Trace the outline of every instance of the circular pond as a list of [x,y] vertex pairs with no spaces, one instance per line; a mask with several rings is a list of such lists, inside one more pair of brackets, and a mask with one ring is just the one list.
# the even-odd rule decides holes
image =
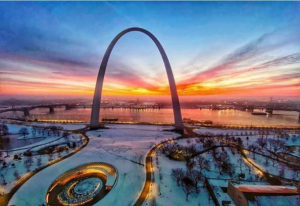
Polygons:
[[47,205],[52,206],[62,205],[67,206],[67,205],[72,206],[80,205],[83,206],[93,205],[108,194],[110,190],[114,187],[117,181],[118,175],[117,170],[112,165],[105,163],[88,163],[77,167],[67,171],[58,177],[50,186],[46,195],[46,201]]

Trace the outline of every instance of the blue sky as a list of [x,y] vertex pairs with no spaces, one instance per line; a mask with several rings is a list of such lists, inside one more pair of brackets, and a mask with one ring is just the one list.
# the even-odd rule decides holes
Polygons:
[[[95,83],[97,71],[104,53],[111,40],[121,31],[130,27],[142,27],[153,33],[163,45],[170,60],[178,86],[179,94],[184,95],[216,95],[220,94],[237,95],[252,95],[255,89],[261,89],[263,95],[274,94],[299,95],[300,23],[300,2],[0,2],[0,88],[5,95],[41,95],[45,90],[51,95],[91,95]],[[143,94],[163,95],[168,93],[168,84],[162,61],[156,48],[148,37],[140,33],[128,33],[117,44],[110,59],[105,86],[105,93],[113,95]]]

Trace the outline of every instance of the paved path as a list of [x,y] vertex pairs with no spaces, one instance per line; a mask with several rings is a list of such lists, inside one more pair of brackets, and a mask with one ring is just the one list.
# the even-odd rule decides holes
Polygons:
[[51,164],[48,164],[30,173],[28,173],[29,175],[24,178],[20,181],[19,181],[17,185],[14,186],[10,192],[10,193],[4,195],[0,195],[0,204],[1,206],[8,205],[9,202],[11,198],[18,190],[24,183],[37,173],[46,168],[69,157],[78,152],[88,144],[89,140],[87,136],[86,137],[85,132],[84,130],[80,130],[80,133],[87,139],[86,144],[82,145],[83,146],[78,149],[77,149],[65,156],[60,159],[54,160],[56,161],[51,162]]

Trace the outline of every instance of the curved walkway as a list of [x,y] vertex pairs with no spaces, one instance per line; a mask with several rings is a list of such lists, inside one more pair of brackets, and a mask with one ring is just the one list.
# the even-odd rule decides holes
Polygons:
[[82,145],[82,147],[80,147],[73,151],[67,155],[59,159],[57,159],[46,165],[36,170],[26,174],[24,177],[19,180],[18,181],[18,182],[12,189],[9,193],[4,195],[0,196],[0,205],[8,205],[9,202],[11,198],[18,190],[23,184],[33,176],[44,169],[65,159],[75,154],[81,150],[88,144],[89,140],[89,138],[85,135],[85,131],[83,130],[78,130],[86,139],[85,144]]
[[[152,157],[155,152],[156,149],[160,147],[164,144],[168,142],[169,142],[169,139],[158,144],[151,148],[146,157],[146,178],[144,186],[142,191],[139,197],[135,203],[134,206],[142,206],[144,202],[147,198],[152,182],[153,184],[152,178],[154,174],[153,175],[152,162]],[[234,147],[241,151],[241,155],[252,165],[266,176],[267,180],[273,183],[278,183],[279,179],[278,178],[280,177],[273,175],[269,175],[271,174],[267,173],[259,168],[250,161],[248,161],[248,157],[244,154],[243,149],[246,149],[244,148],[238,147],[235,145],[215,145],[211,147],[196,153],[191,158],[197,157],[196,156],[207,152],[214,149],[221,147]],[[191,128],[185,128],[185,133],[183,136],[176,138],[176,140],[183,139],[187,139],[199,137],[198,134],[194,133]],[[291,179],[281,178],[284,179],[289,180]],[[203,137],[205,136],[200,136]]]
[[[47,193],[46,198],[46,203],[51,206],[64,205],[71,205],[76,204],[84,206],[89,206],[94,204],[100,200],[108,194],[110,190],[114,187],[116,183],[118,178],[118,174],[116,168],[110,164],[101,162],[97,163],[90,163],[79,166],[67,171],[58,177],[50,186]],[[75,196],[70,193],[69,192],[76,183],[84,179],[88,179],[91,178],[98,178],[103,182],[97,188],[97,190],[94,190],[91,194]],[[64,195],[62,200],[61,195],[65,191],[69,191]]]

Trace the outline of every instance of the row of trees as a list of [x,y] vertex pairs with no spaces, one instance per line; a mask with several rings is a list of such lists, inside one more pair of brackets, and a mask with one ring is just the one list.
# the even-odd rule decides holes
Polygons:
[[[26,157],[28,158],[24,159],[23,164],[24,162],[24,166],[26,170],[26,172],[30,172],[31,170],[31,166],[33,165],[34,161],[35,160],[31,157]],[[17,170],[16,169],[13,173],[13,175],[16,181],[20,179],[23,173],[24,172],[20,172]],[[36,167],[39,168],[43,165],[42,160],[41,156],[40,158],[39,156],[36,161]],[[6,179],[4,175],[1,175],[2,180],[0,184],[1,185],[5,185],[7,184]],[[15,163],[10,164],[11,167],[13,168],[15,167]]]
[[32,126],[32,133],[34,137],[37,134],[43,135],[47,134],[49,136],[60,136],[60,131],[64,129],[63,128],[62,126],[57,126],[52,125],[48,126],[45,126],[47,127],[41,126]]
[[258,150],[262,152],[267,149],[274,154],[274,157],[277,158],[276,152],[280,151],[284,153],[286,153],[290,150],[289,149],[286,145],[284,141],[279,139],[269,139],[260,137],[256,140],[255,144],[253,144],[249,145],[248,149],[251,151],[255,151],[254,152]]
[[[218,134],[210,132],[207,132],[199,133],[200,136],[211,137],[223,138],[227,138],[227,139],[231,136],[250,136],[257,135],[261,137],[266,137],[266,138],[272,135],[275,138],[284,138],[288,139],[289,137],[288,131],[283,129],[262,129],[260,130],[255,131],[233,132],[233,131],[230,133],[227,132],[226,134],[222,133],[218,133]],[[297,135],[293,135],[294,137]]]
[[272,126],[268,127],[269,126],[262,126],[244,125],[239,125],[233,126],[235,125],[227,126],[221,125],[215,124],[210,127],[217,128],[235,129],[240,130],[246,130],[263,131],[269,131],[278,133],[286,131],[294,131],[299,134],[300,130],[299,128],[295,126],[295,127],[292,126],[288,128]]
[[[41,126],[32,126],[32,128],[31,132],[34,137],[37,134],[42,135],[55,136],[59,137],[61,134],[61,132],[59,131],[63,130],[63,127],[59,126],[55,126],[51,125],[53,126],[45,126],[47,127]],[[22,127],[19,131],[18,133],[22,135],[24,137],[30,133],[27,127]]]

